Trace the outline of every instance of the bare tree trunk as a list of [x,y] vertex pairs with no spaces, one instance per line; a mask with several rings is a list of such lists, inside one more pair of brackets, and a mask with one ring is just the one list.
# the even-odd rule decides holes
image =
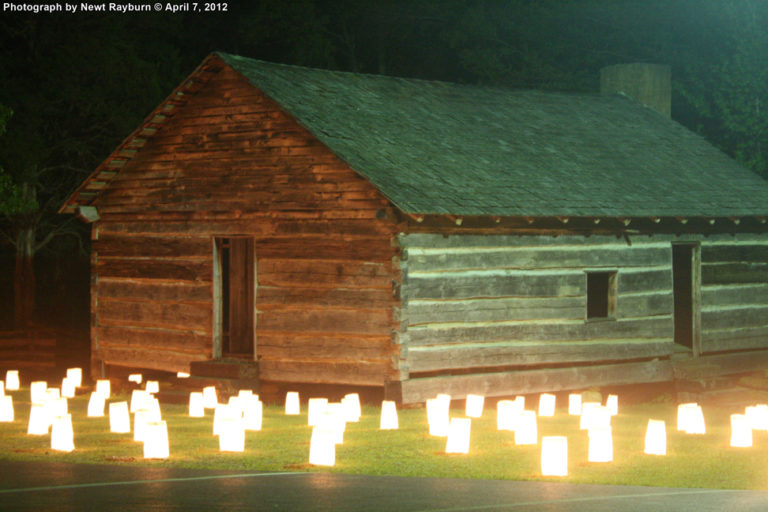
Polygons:
[[[35,307],[35,297],[36,283],[34,265],[34,257],[36,250],[36,224],[35,215],[29,214],[21,217],[20,225],[16,234],[16,257],[14,279],[14,324],[16,328],[25,328],[32,324]],[[36,188],[29,183],[22,183],[21,188],[21,193],[24,204],[34,204],[36,200]]]
[[16,328],[23,328],[28,326],[32,323],[35,304],[35,276],[33,260],[34,252],[35,233],[34,228],[26,227],[19,232],[17,237],[15,271],[14,278],[14,324]]

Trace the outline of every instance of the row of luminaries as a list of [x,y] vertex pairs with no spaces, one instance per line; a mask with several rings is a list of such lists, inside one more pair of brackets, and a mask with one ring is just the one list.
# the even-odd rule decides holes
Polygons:
[[[261,430],[263,404],[250,390],[242,390],[225,404],[219,404],[215,388],[210,387],[190,393],[189,416],[203,417],[207,408],[214,409],[213,433],[219,437],[221,451],[244,451],[245,430]],[[134,389],[130,401],[109,403],[110,430],[120,433],[131,433],[130,413],[134,414],[133,426],[134,440],[143,442],[145,458],[165,458],[169,456],[167,427],[161,416],[159,403],[153,395],[159,391],[159,382],[147,380],[145,389]],[[66,396],[74,396],[74,388],[81,386],[81,369],[69,369],[60,388],[48,388],[44,381],[32,382],[30,386],[31,403],[28,433],[34,435],[51,434],[51,449],[69,451],[74,450],[71,416],[67,410]],[[309,398],[308,403],[308,423],[312,428],[309,463],[317,465],[335,465],[335,445],[342,442],[346,423],[358,421],[361,413],[359,398],[355,393],[346,396],[338,403],[331,403],[325,398]],[[618,396],[609,395],[605,405],[598,402],[582,401],[582,394],[570,394],[568,414],[580,416],[580,426],[589,436],[588,461],[593,462],[607,462],[613,459],[611,417],[618,413]],[[450,418],[450,395],[440,395],[426,402],[430,436],[446,437],[446,453],[468,453],[472,417],[482,416],[484,397],[476,395],[467,395],[465,418]],[[525,397],[499,401],[497,405],[497,429],[513,431],[516,445],[538,444],[537,416],[553,416],[555,411],[555,394],[540,394],[538,411],[525,410]],[[752,429],[768,430],[768,405],[748,406],[744,414],[731,415],[731,446],[751,446]],[[567,474],[567,438],[560,436],[543,436],[542,441],[542,473],[556,475]],[[678,406],[678,429],[687,433],[705,433],[704,419],[700,405],[689,403]],[[648,425],[645,442],[645,454],[666,455],[666,428],[664,421],[650,419]],[[109,380],[98,380],[89,400],[88,417],[104,416],[105,405],[110,396]],[[12,397],[4,394],[4,389],[18,389],[18,372],[8,371],[5,384],[0,380],[0,421],[13,421]],[[380,429],[398,429],[397,411],[394,402],[383,401],[381,410]],[[286,396],[285,414],[300,414],[299,393],[289,392]],[[562,452],[561,461],[551,468],[549,453],[553,450]],[[141,384],[142,376],[134,373],[128,380]]]

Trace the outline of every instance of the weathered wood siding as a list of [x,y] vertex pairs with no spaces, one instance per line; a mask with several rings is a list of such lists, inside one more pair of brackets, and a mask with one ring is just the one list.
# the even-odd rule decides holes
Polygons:
[[157,132],[146,140],[95,203],[102,218],[93,229],[93,356],[109,363],[170,370],[186,369],[190,361],[213,357],[213,237],[241,235],[253,237],[256,263],[256,350],[261,380],[381,385],[395,374],[392,338],[394,305],[393,282],[400,280],[395,248],[391,242],[396,226],[391,206],[370,183],[358,176],[273,103],[227,66],[199,91]]
[[755,235],[717,236],[701,242],[701,272],[702,294],[701,322],[702,326],[702,352],[707,353],[756,348],[768,348],[768,237]]
[[[457,370],[479,373],[513,368],[520,370],[565,364],[624,362],[669,356],[673,348],[671,247],[669,242],[644,239],[633,240],[631,246],[620,238],[593,236],[450,236],[411,234],[398,238],[403,251],[403,308],[401,345],[411,379],[451,373]],[[586,271],[617,271],[615,319],[586,319]],[[474,387],[485,388],[478,383],[500,378],[490,373],[485,377],[475,377]],[[456,380],[469,382],[466,376]]]

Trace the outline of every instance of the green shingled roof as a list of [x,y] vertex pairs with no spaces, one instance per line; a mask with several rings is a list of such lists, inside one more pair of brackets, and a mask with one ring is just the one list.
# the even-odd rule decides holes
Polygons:
[[695,216],[722,217],[768,214],[768,183],[735,162],[699,136],[666,117],[626,97],[511,90],[339,72],[268,63],[227,54],[217,55],[278,103],[346,163],[369,180],[405,213],[512,216]]

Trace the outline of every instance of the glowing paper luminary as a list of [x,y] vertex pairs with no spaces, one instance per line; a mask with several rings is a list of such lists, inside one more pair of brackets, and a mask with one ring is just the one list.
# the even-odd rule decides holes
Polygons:
[[646,432],[645,438],[644,453],[654,455],[666,455],[666,433],[665,422],[662,420],[649,419]]
[[76,387],[82,387],[82,368],[76,367],[74,368],[68,368],[66,374],[66,378],[70,380],[74,385]]
[[328,404],[328,398],[309,398],[308,403],[308,426],[316,426],[319,424],[321,415],[324,413],[326,408]]
[[130,374],[128,377],[128,381],[137,384],[141,384],[143,379],[143,375],[141,374]]
[[249,397],[244,397],[243,420],[245,430],[257,431],[261,430],[263,417],[263,403],[259,400],[258,395],[252,395]]
[[746,407],[745,412],[751,426],[752,430],[768,430],[768,405],[762,404],[751,406]]
[[753,439],[752,430],[748,416],[741,414],[731,414],[730,418],[731,422],[731,428],[730,447],[751,447],[753,444]]
[[484,405],[484,396],[480,395],[469,394],[466,398],[465,415],[471,418],[479,418],[482,416]]
[[313,427],[310,443],[309,463],[314,465],[331,466],[335,466],[335,444],[334,440],[335,434],[332,430],[320,427]]
[[399,425],[396,404],[394,401],[382,401],[380,423],[380,429],[383,430],[398,429]]
[[245,438],[245,431],[243,421],[241,415],[232,415],[234,416],[222,417],[219,423],[219,450],[227,452],[244,452]]
[[47,381],[34,381],[30,383],[30,400],[32,404],[43,404],[47,399]]
[[235,404],[218,404],[214,410],[213,425],[213,435],[221,435],[223,424],[228,421],[240,421],[242,418],[242,410]]
[[103,417],[104,413],[106,398],[105,396],[96,391],[91,393],[88,404],[87,415],[89,417]]
[[449,414],[450,398],[443,398],[439,395],[432,399],[428,399],[426,405],[429,428],[429,435],[433,436],[442,437],[447,436],[449,424]]
[[286,393],[285,406],[285,415],[296,415],[300,414],[300,407],[299,392],[291,391]]
[[169,457],[169,444],[167,426],[165,421],[148,422],[145,426],[145,433],[143,449],[143,457],[149,459],[160,459]]
[[130,412],[133,413],[140,409],[147,409],[150,396],[145,390],[134,389],[131,393],[130,408]]
[[556,396],[552,394],[546,393],[542,393],[539,398],[539,402],[538,413],[539,416],[549,417],[554,416],[555,410],[556,400]]
[[318,421],[318,427],[326,429],[333,432],[333,437],[334,443],[339,444],[343,443],[343,438],[346,427],[345,412],[344,407],[342,403],[328,403],[325,409],[320,415]]
[[68,413],[68,406],[67,399],[63,397],[58,397],[58,398],[51,394],[51,396],[44,405],[50,412],[52,418],[58,416],[64,415]]
[[110,431],[114,433],[131,433],[131,423],[128,403],[125,401],[110,403],[109,406],[109,411]]
[[208,386],[203,388],[203,397],[204,407],[207,408],[215,409],[218,404],[218,399],[216,389],[214,386]]
[[176,376],[178,377],[176,378],[183,379],[188,378],[190,377],[190,373],[186,372],[177,372]]
[[595,402],[586,402],[582,404],[582,413],[580,419],[580,430],[591,430],[597,428],[611,427],[611,416],[610,411],[607,407]]
[[705,434],[705,423],[702,408],[696,403],[686,403],[678,405],[677,425],[677,429],[689,434]]
[[161,421],[161,419],[156,413],[146,409],[140,409],[135,412],[133,421],[134,441],[143,442],[147,439],[148,424]]
[[10,391],[14,391],[19,390],[20,386],[20,381],[19,374],[18,370],[7,370],[5,378],[5,389]]
[[541,471],[543,476],[567,476],[568,472],[568,458],[567,437],[563,436],[542,436],[541,459]]
[[501,400],[497,402],[497,430],[505,430],[514,431],[519,416],[523,409],[522,402],[515,400]]
[[65,451],[69,452],[74,450],[73,433],[73,428],[70,413],[62,416],[57,416],[53,418],[51,430],[51,449],[59,451]]
[[524,410],[519,413],[516,426],[515,424],[515,445],[526,445],[537,444],[538,440],[537,421],[537,416],[535,411]]
[[6,395],[5,394],[5,385],[4,381],[0,380],[0,396]]
[[203,404],[203,392],[190,392],[189,399],[189,417],[205,417],[205,408]]
[[592,429],[588,431],[588,462],[611,462],[613,459],[613,453],[612,430],[610,426]]
[[0,422],[14,422],[14,412],[12,396],[10,395],[4,395],[0,397]]
[[569,405],[568,409],[569,411],[569,415],[573,415],[577,416],[581,414],[582,408],[582,396],[579,392],[579,394],[569,394]]
[[452,418],[449,424],[448,433],[446,443],[446,453],[456,453],[467,454],[469,450],[470,442],[471,419],[467,418]]
[[62,379],[61,390],[61,396],[68,398],[72,398],[75,397],[76,389],[75,381],[67,376]]
[[51,412],[49,408],[46,404],[32,404],[30,410],[27,433],[31,435],[45,435],[49,433],[49,428],[52,421]]
[[110,398],[111,391],[111,387],[109,379],[101,379],[96,381],[96,387],[95,392],[100,394],[106,399]]
[[618,414],[618,396],[612,394],[607,397],[606,401],[606,405],[612,417]]
[[360,401],[358,393],[351,393],[344,396],[341,402],[345,412],[345,417],[347,422],[359,422],[362,413]]
[[150,394],[158,393],[159,391],[159,382],[157,381],[151,381],[147,380],[145,384],[145,391]]

